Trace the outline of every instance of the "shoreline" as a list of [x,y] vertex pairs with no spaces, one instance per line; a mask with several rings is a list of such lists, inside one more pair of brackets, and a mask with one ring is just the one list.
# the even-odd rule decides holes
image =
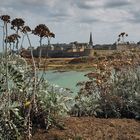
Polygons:
[[[81,72],[86,71],[92,71],[94,68],[94,63],[86,61],[87,62],[80,62],[81,60],[81,58],[51,58],[45,59],[47,58],[42,58],[41,61],[40,70],[46,70],[44,71],[50,70],[59,71],[57,72],[73,71],[77,71]],[[24,58],[27,60],[28,64],[32,66],[32,62],[31,59],[27,58]],[[35,60],[36,64],[37,64],[39,60],[38,59],[37,57]]]

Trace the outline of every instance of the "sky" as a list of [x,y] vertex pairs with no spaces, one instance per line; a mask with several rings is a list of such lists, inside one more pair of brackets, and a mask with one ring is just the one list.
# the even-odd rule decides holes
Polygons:
[[[51,40],[51,43],[67,43],[75,41],[82,42],[89,42],[89,35],[92,31],[93,41],[94,44],[104,44],[113,43],[117,41],[119,32],[124,32],[128,33],[128,37],[125,40],[127,41],[136,42],[140,41],[140,30],[139,32],[140,26],[140,0],[0,0],[0,15],[6,14],[10,15],[11,19],[18,18],[22,18],[25,20],[25,24],[31,27],[31,29],[34,29],[36,25],[41,24],[46,24],[52,32],[54,32],[56,36],[55,38]],[[31,41],[33,46],[39,46],[39,38],[32,35],[30,35]],[[0,34],[2,39],[2,28],[0,28]],[[28,45],[25,39],[24,47],[28,46]],[[44,40],[43,44],[47,44],[47,40]],[[2,25],[2,22],[0,22],[0,25]]]

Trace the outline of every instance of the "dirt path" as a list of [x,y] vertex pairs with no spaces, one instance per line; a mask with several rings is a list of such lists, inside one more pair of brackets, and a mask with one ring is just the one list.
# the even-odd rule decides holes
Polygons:
[[50,129],[48,133],[44,133],[43,130],[38,130],[38,132],[34,135],[33,140],[140,140],[140,121],[136,121],[131,119],[101,119],[90,117],[79,117],[81,118],[73,117],[69,117],[62,120],[61,123],[64,123],[65,129],[66,130],[59,130],[58,128],[54,128]]

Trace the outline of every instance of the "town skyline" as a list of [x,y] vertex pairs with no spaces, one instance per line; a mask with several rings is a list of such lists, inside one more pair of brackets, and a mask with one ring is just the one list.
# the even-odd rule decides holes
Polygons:
[[[125,32],[129,34],[126,40],[137,42],[140,40],[139,38],[140,34],[138,30],[140,26],[140,20],[139,13],[140,13],[138,0],[119,0],[115,1],[109,0],[66,0],[68,1],[62,0],[51,0],[53,1],[45,0],[29,0],[31,1],[25,0],[8,0],[4,1],[0,0],[1,3],[0,8],[0,14],[9,14],[12,19],[18,17],[23,18],[26,22],[25,24],[29,25],[33,30],[36,25],[41,24],[45,24],[56,34],[56,38],[51,40],[51,43],[67,43],[75,41],[82,42],[89,42],[89,38],[90,32],[92,32],[93,42],[94,44],[98,44],[113,43],[117,40],[120,32]],[[39,44],[37,38],[31,35],[32,46],[38,46]],[[47,45],[47,40],[42,42]],[[25,40],[25,46],[27,46]],[[2,32],[1,28],[0,32]]]

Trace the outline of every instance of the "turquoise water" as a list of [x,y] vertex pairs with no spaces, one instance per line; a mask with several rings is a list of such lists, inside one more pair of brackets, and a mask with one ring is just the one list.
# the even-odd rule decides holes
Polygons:
[[50,83],[55,84],[61,87],[70,89],[71,91],[75,93],[79,91],[79,88],[77,87],[76,86],[77,83],[81,81],[85,81],[89,79],[88,78],[84,76],[84,75],[88,73],[89,72],[79,72],[73,71],[63,72],[47,71],[45,75],[44,75],[45,77]]

